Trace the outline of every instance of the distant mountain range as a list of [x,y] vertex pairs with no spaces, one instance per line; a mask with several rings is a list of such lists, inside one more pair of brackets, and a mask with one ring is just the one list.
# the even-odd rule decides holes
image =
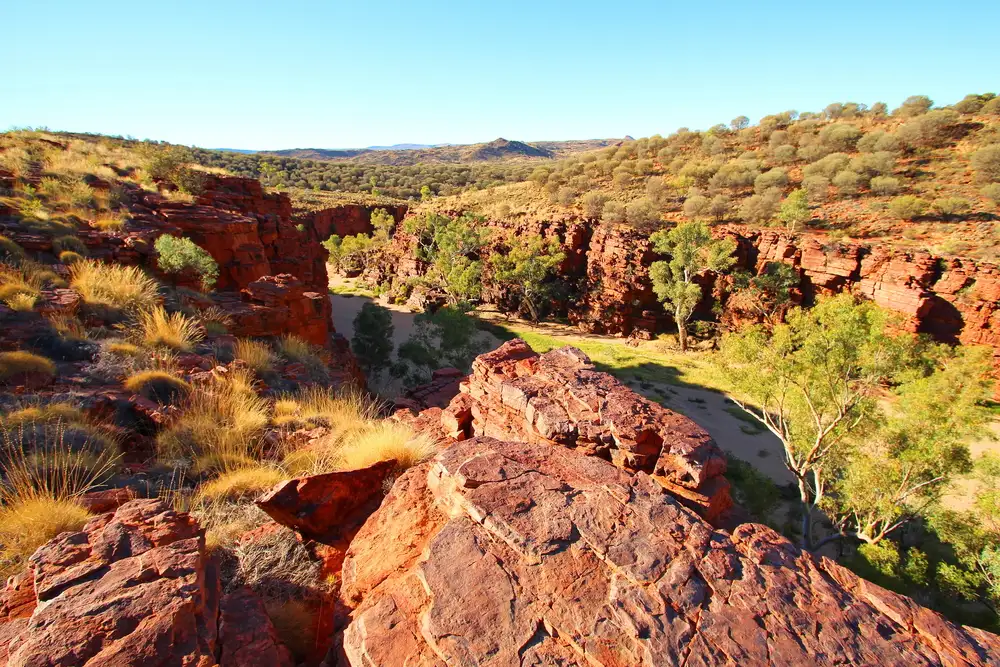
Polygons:
[[365,148],[339,149],[301,148],[264,151],[220,148],[219,151],[325,161],[346,161],[372,164],[407,165],[422,163],[467,163],[521,159],[541,159],[562,157],[566,155],[621,143],[622,139],[601,139],[589,140],[526,142],[499,138],[491,142],[465,145],[453,144],[439,144],[433,145],[404,143],[387,146],[370,146]]

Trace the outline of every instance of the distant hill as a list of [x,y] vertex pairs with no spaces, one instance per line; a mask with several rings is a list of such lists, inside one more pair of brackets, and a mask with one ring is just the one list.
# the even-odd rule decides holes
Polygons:
[[427,163],[465,164],[514,160],[530,160],[558,158],[621,143],[622,139],[606,139],[562,141],[524,142],[499,138],[491,142],[476,144],[439,144],[433,145],[411,144],[400,144],[389,146],[374,146],[356,149],[334,149],[300,148],[257,152],[258,155],[325,161],[405,166]]

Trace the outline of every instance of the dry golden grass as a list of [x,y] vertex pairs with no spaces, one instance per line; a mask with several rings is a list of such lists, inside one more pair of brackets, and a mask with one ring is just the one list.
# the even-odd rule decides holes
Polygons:
[[138,267],[106,264],[91,260],[75,262],[70,268],[70,286],[76,290],[87,304],[111,307],[126,310],[138,310],[158,301],[158,285],[156,281],[145,274]]
[[4,300],[4,303],[13,310],[19,312],[28,312],[33,310],[38,298],[37,296],[24,293],[18,293]]
[[196,471],[226,471],[252,465],[260,459],[261,441],[263,432],[269,421],[268,401],[255,393],[252,372],[233,368],[225,376],[218,376],[209,384],[195,388],[177,420],[157,438],[157,446],[162,459],[190,459]]
[[222,472],[219,476],[201,484],[196,491],[200,499],[215,500],[237,500],[250,496],[256,496],[265,491],[270,489],[283,480],[288,478],[287,474],[277,467],[265,464],[236,468]]
[[21,246],[6,236],[0,235],[0,260],[16,260],[24,257],[24,251]]
[[71,265],[84,259],[84,256],[78,253],[71,251],[62,251],[58,256],[60,262],[65,265]]
[[15,269],[8,267],[0,266],[0,300],[5,302],[20,294],[25,294],[39,298],[42,285],[37,276],[23,269]]
[[118,458],[114,451],[75,450],[77,438],[60,421],[47,427],[39,429],[20,424],[15,427],[5,426],[1,429],[5,458],[3,467],[5,483],[0,490],[0,573],[7,575],[19,570],[35,550],[62,532],[80,529],[90,516],[74,499],[108,476]]
[[182,379],[166,371],[154,370],[147,370],[129,376],[124,383],[125,388],[150,400],[163,404],[172,404],[186,397],[191,391],[190,385]]
[[337,468],[345,470],[353,470],[369,466],[382,461],[395,460],[398,469],[403,470],[413,466],[432,456],[436,450],[431,440],[423,435],[415,435],[410,427],[402,423],[386,420],[377,423],[346,440],[336,453],[335,460]]
[[309,601],[292,599],[288,600],[277,599],[265,601],[265,608],[279,638],[292,653],[296,660],[301,661],[305,660],[315,648],[317,644],[318,622],[319,616],[317,604]]
[[124,229],[127,218],[124,214],[116,212],[105,212],[97,215],[91,222],[92,226],[102,231],[119,231]]
[[238,339],[233,349],[235,359],[241,360],[245,363],[258,374],[273,372],[277,358],[270,348],[266,343],[249,339]]
[[81,255],[87,255],[87,250],[86,245],[77,237],[69,235],[65,235],[54,239],[52,243],[54,252],[59,255],[66,251],[71,251]]
[[157,306],[151,309],[140,312],[138,319],[142,339],[145,344],[156,347],[164,347],[183,352],[190,352],[204,337],[205,333],[203,328],[197,320],[190,318],[179,312],[169,313],[161,306]]
[[0,381],[22,374],[34,374],[54,377],[56,373],[56,366],[51,360],[45,357],[24,351],[0,352]]
[[75,316],[62,314],[55,314],[47,317],[50,325],[62,338],[72,340],[85,340],[87,337],[87,329],[83,322]]
[[82,411],[77,407],[69,403],[60,402],[46,404],[28,405],[12,411],[0,416],[0,425],[10,428],[19,425],[34,422],[39,423],[59,421],[67,424],[72,423],[85,423],[86,419]]

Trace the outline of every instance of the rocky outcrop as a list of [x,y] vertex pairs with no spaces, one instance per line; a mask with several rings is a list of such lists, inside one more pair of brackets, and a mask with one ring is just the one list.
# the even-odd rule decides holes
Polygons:
[[805,554],[768,527],[746,523],[730,533],[714,529],[643,472],[632,474],[610,463],[576,450],[539,443],[513,443],[474,437],[442,451],[433,462],[413,468],[397,481],[384,503],[353,540],[343,567],[342,599],[355,608],[341,638],[340,664],[371,667],[422,664],[642,666],[665,665],[989,665],[1000,661],[1000,637],[957,625],[907,599],[863,580],[829,560]]
[[632,473],[642,471],[651,474],[658,483],[709,520],[719,520],[732,504],[724,476],[725,458],[707,432],[683,416],[673,412],[633,392],[610,375],[596,370],[584,353],[569,346],[538,355],[523,341],[517,338],[474,360],[471,376],[460,384],[460,394],[441,412],[440,425],[446,436],[456,439],[478,436],[572,448],[583,454],[603,458]]
[[370,234],[374,231],[371,221],[371,215],[375,210],[380,209],[386,210],[399,224],[408,212],[408,205],[374,205],[344,204],[312,211],[297,211],[292,214],[294,222],[302,224],[313,231],[319,240],[325,240],[335,234],[342,237],[350,235],[365,234]]
[[[94,518],[79,532],[63,533],[33,554],[28,571],[10,579],[0,597],[0,665],[69,667],[181,665],[200,666],[292,665],[277,638],[260,602],[246,590],[227,595],[220,604],[220,587],[215,564],[205,552],[204,533],[189,515],[176,512],[159,500],[132,500],[112,512]],[[259,656],[272,656],[274,660],[259,662]]]

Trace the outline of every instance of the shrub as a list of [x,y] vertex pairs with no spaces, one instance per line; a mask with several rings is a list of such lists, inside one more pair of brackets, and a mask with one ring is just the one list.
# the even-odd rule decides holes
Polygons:
[[982,181],[993,182],[1000,181],[1000,144],[995,143],[982,147],[971,155],[971,164],[976,171],[977,177]]
[[138,310],[158,301],[158,286],[156,282],[141,271],[138,267],[106,264],[91,260],[83,260],[72,264],[70,268],[70,286],[78,292],[85,303],[93,305],[107,306],[124,310]]
[[944,217],[949,218],[960,216],[968,213],[971,209],[971,203],[966,199],[959,197],[936,198],[932,203],[931,207],[934,212]]
[[660,221],[660,217],[659,212],[655,204],[647,198],[640,198],[629,203],[626,207],[626,217],[628,224],[634,227],[641,228],[647,227],[655,224]]
[[777,213],[782,194],[781,189],[773,188],[762,193],[751,196],[742,203],[739,210],[739,215],[747,224],[769,224]]
[[394,327],[390,311],[372,302],[366,302],[353,320],[353,336],[351,342],[351,348],[360,365],[369,376],[377,375],[382,369],[390,365],[394,347],[393,338]]
[[893,195],[899,192],[900,188],[900,184],[899,179],[888,176],[875,176],[870,183],[870,188],[873,194],[880,195]]
[[67,250],[59,253],[58,257],[60,262],[65,265],[71,265],[84,259],[84,256],[76,252]]
[[0,383],[23,375],[40,376],[52,378],[56,375],[56,365],[48,358],[25,351],[12,351],[8,352],[0,352]]
[[832,180],[832,184],[838,189],[838,193],[842,196],[849,196],[857,194],[860,188],[863,183],[864,179],[861,175],[849,170],[845,170],[838,173]]
[[154,245],[157,255],[157,266],[166,273],[180,273],[186,270],[191,270],[199,276],[204,289],[209,290],[214,286],[219,274],[219,269],[216,262],[209,253],[188,238],[180,238],[162,234],[156,241]]
[[933,103],[926,95],[909,96],[900,106],[892,112],[895,115],[906,117],[914,117],[925,113],[929,110]]
[[147,399],[162,404],[173,404],[184,398],[189,394],[191,389],[189,384],[171,373],[155,370],[149,370],[130,375],[123,384],[128,390],[140,395]]
[[57,255],[61,256],[63,252],[71,251],[79,255],[87,255],[87,250],[86,245],[77,237],[68,235],[64,235],[53,240],[52,244],[53,250]]
[[931,148],[943,146],[950,140],[946,129],[959,121],[959,116],[955,111],[948,109],[939,109],[928,113],[905,123],[896,132],[899,141],[911,148]]
[[0,235],[0,261],[9,261],[16,262],[22,259],[25,255],[23,248],[17,243],[5,236]]
[[820,141],[835,151],[842,152],[852,152],[862,135],[862,131],[854,125],[843,123],[834,123],[823,128],[819,135]]
[[910,195],[905,195],[892,200],[889,205],[890,211],[899,218],[903,220],[912,220],[923,214],[926,209],[926,202],[920,198]]
[[790,230],[794,231],[811,219],[811,213],[808,206],[807,193],[801,189],[796,189],[781,204],[778,217]]
[[863,153],[886,152],[894,153],[899,151],[900,147],[899,140],[893,135],[881,130],[876,130],[866,133],[857,143],[857,149]]
[[601,223],[612,225],[621,224],[625,222],[625,208],[622,203],[615,201],[607,201],[604,207],[601,218]]
[[796,160],[796,150],[795,146],[789,144],[785,144],[775,148],[772,153],[774,160],[780,164],[790,164]]
[[584,195],[582,202],[584,213],[587,217],[595,220],[600,218],[608,199],[607,195],[598,191],[590,191]]
[[709,199],[700,193],[700,191],[696,191],[696,194],[689,195],[685,200],[683,206],[683,212],[685,217],[694,220],[705,216],[711,203]]
[[774,168],[756,177],[754,181],[754,189],[757,194],[761,194],[770,189],[774,188],[778,188],[782,189],[787,186],[789,179],[787,171],[781,168]]
[[995,184],[990,184],[984,187],[982,191],[982,195],[992,200],[996,204],[1000,205],[1000,183],[993,183]]
[[722,220],[730,213],[732,206],[729,196],[725,194],[719,194],[712,199],[708,207],[708,212],[715,220]]
[[125,228],[126,217],[121,213],[110,212],[98,214],[91,223],[93,226],[102,231],[112,232],[121,230]]
[[248,339],[238,339],[233,348],[234,358],[242,361],[255,372],[260,374],[273,372],[277,357],[266,343]]
[[143,311],[139,314],[138,321],[144,343],[153,346],[164,346],[178,351],[189,352],[204,338],[204,331],[199,322],[186,316],[180,312],[169,313],[161,306],[156,306],[151,309]]
[[982,114],[989,115],[1000,115],[1000,97],[996,97],[986,102],[980,111]]
[[812,164],[806,166],[803,170],[803,176],[821,175],[831,179],[835,174],[844,169],[850,164],[850,158],[848,155],[841,153],[833,153],[826,156]]
[[827,200],[830,183],[829,179],[820,175],[812,175],[804,178],[802,182],[802,188],[806,191],[810,201],[815,202],[822,202]]
[[223,472],[217,477],[200,485],[197,490],[199,498],[211,500],[238,500],[248,496],[255,496],[270,489],[288,477],[285,473],[275,466],[261,464],[253,466],[242,467]]

